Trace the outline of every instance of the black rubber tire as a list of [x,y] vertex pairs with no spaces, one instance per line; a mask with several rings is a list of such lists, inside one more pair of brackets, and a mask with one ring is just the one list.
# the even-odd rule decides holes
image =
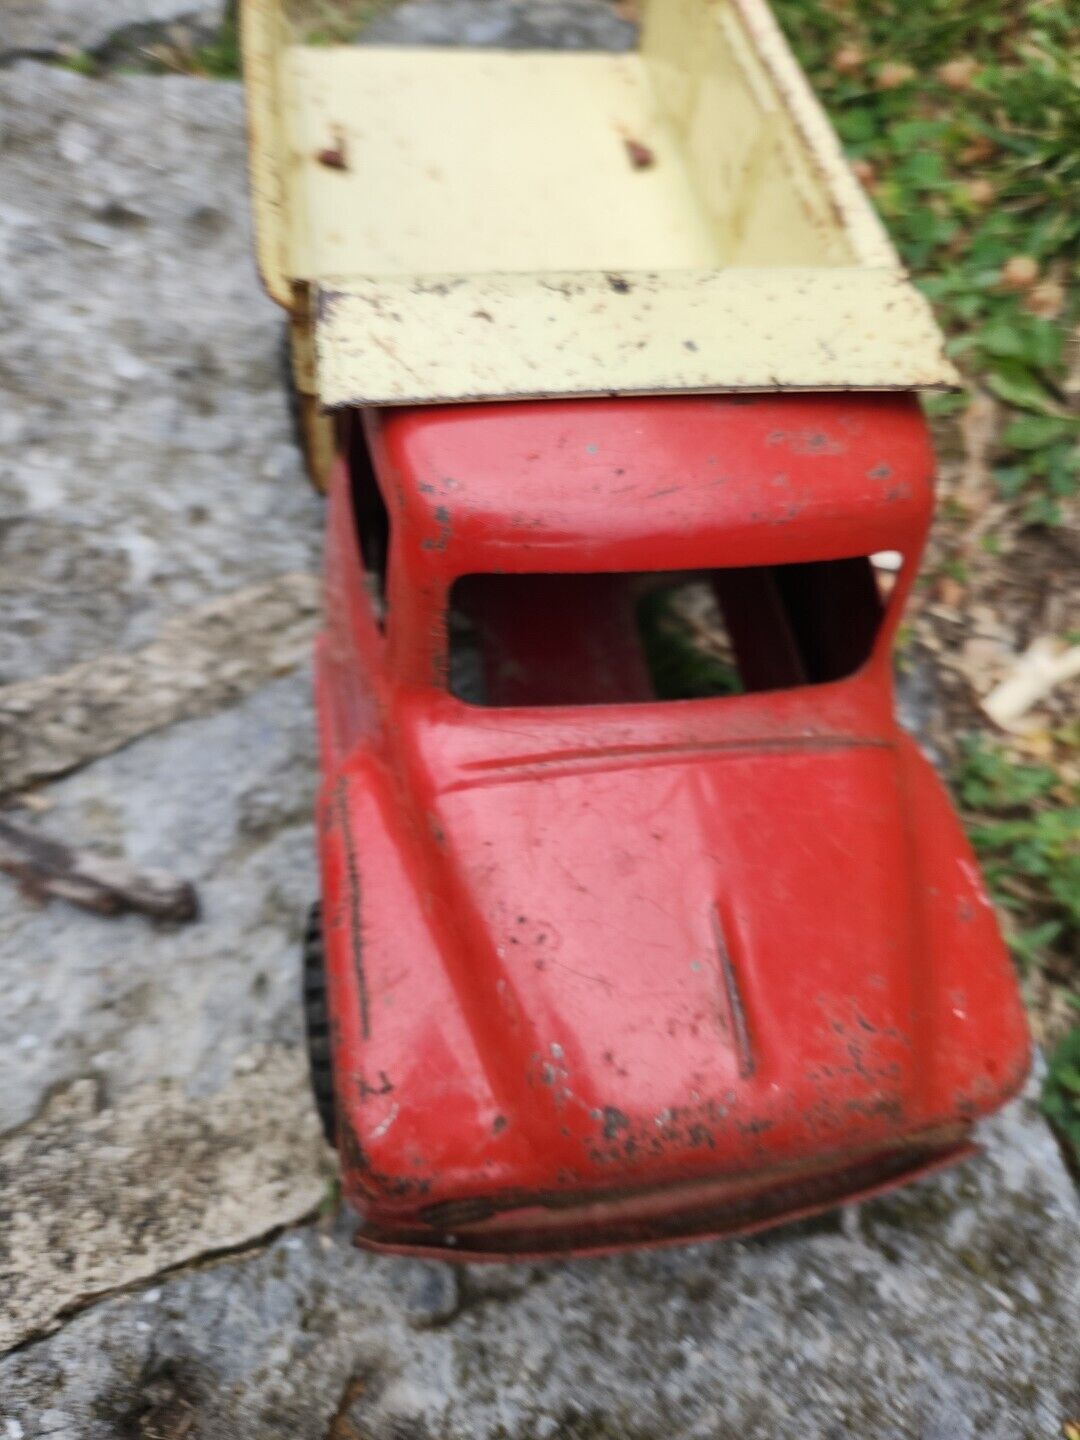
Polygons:
[[327,1141],[336,1148],[336,1110],[328,1010],[321,914],[321,906],[317,901],[310,909],[304,934],[302,953],[302,998],[312,1092],[319,1117]]

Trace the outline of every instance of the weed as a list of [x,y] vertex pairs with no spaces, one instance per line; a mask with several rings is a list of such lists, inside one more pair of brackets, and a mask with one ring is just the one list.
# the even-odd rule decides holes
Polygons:
[[955,787],[967,819],[969,834],[995,898],[1005,911],[1036,923],[1010,926],[1010,945],[1023,967],[1056,951],[1064,960],[1073,955],[1080,940],[1080,786],[1068,784],[1052,766],[1016,762],[980,736],[970,736],[961,742],[961,758],[955,774]]
[[[1080,1167],[1080,1024],[1074,1024],[1050,1055],[1048,1073],[1043,1090],[1042,1105],[1043,1111],[1070,1148],[1076,1164]],[[1080,1000],[1074,999],[1074,1004],[1080,1010]]]
[[[1016,503],[1027,524],[1059,523],[1063,504],[1080,489],[1080,418],[1069,402],[1065,337],[1079,315],[1080,217],[1080,14],[1069,0],[927,0],[917,7],[895,0],[775,0],[778,14],[917,282],[934,303],[949,336],[949,350],[971,379],[1000,398],[1010,416],[998,440],[994,475],[1003,498]],[[928,406],[934,415],[954,413],[965,397],[939,397]]]
[[218,32],[212,41],[195,49],[192,56],[191,69],[196,73],[218,79],[235,79],[240,77],[242,66],[238,16],[236,4],[229,4]]
[[80,75],[90,78],[96,77],[100,72],[100,67],[94,57],[85,51],[74,49],[64,53],[59,62],[62,67]]
[[[971,839],[983,865],[993,896],[1013,922],[1009,927],[1011,949],[1025,972],[1037,965],[1064,973],[1066,985],[1080,946],[1080,785],[1063,780],[1054,767],[1013,762],[1003,750],[974,735],[963,741],[955,782],[960,802],[965,808]],[[1042,1107],[1080,1163],[1080,1025],[1073,1025],[1051,1054]],[[1080,1009],[1080,1000],[1070,995],[1070,1004]]]

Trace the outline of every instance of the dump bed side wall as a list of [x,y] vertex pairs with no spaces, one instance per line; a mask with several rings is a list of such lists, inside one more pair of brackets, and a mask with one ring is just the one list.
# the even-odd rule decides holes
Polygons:
[[288,242],[289,198],[286,187],[287,140],[284,131],[284,108],[282,90],[282,66],[288,40],[286,20],[279,0],[242,0],[240,15],[249,147],[249,177],[258,269],[267,292],[278,304],[292,310],[294,302]]
[[729,263],[739,265],[790,264],[793,233],[806,251],[797,264],[900,267],[884,228],[849,170],[830,124],[764,0],[648,0],[641,45],[658,99],[685,138],[685,149],[702,200],[732,236]]

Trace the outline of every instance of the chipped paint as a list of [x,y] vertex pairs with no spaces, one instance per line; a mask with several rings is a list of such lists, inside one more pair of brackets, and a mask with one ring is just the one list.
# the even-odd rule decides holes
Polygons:
[[363,954],[359,873],[353,831],[349,815],[346,781],[342,779],[337,786],[334,795],[333,811],[340,841],[344,853],[348,908],[346,920],[350,954],[358,992],[363,1039],[370,1039],[370,1014],[369,993]]
[[[801,268],[776,270],[745,268],[636,274],[631,281],[604,272],[563,274],[556,289],[537,283],[537,275],[475,275],[445,294],[406,277],[371,276],[321,282],[316,342],[320,395],[328,407],[577,395],[852,390],[945,389],[958,381],[926,301],[893,269]],[[837,453],[833,437],[817,453]],[[477,310],[495,318],[478,324]],[[371,305],[378,297],[387,302],[381,311]]]
[[[949,387],[959,382],[924,300],[909,282],[763,0],[723,0],[708,6],[649,0],[640,54],[505,52],[288,44],[279,0],[243,0],[253,199],[260,269],[271,296],[297,314],[306,351],[317,336],[319,399],[328,407],[576,395]],[[627,164],[627,135],[651,159],[648,165]],[[310,287],[318,295],[312,315],[300,314],[298,297]]]

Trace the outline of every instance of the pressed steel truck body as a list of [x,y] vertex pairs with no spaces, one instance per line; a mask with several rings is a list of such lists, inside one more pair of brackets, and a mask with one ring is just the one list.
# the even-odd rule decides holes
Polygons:
[[[282,47],[269,5],[249,0],[245,23],[261,265],[270,290],[289,307],[313,469],[328,491],[326,618],[315,667],[323,778],[317,817],[324,904],[309,945],[308,996],[321,1108],[341,1153],[345,1193],[363,1217],[358,1240],[377,1249],[474,1258],[613,1248],[753,1230],[894,1184],[969,1153],[973,1123],[1016,1090],[1027,1068],[1027,1037],[1015,981],[971,853],[939,781],[895,719],[890,650],[931,519],[933,459],[914,390],[953,379],[924,306],[909,288],[758,0],[652,0],[641,56],[514,56]],[[579,231],[522,229],[494,192],[488,228],[465,84],[515,103],[568,76],[579,149],[604,151],[592,182],[645,216],[628,254],[571,169]],[[664,700],[644,618],[656,598],[704,607],[727,642],[728,693]],[[394,217],[382,216],[395,138],[425,110],[432,106]],[[709,151],[725,105],[756,132],[752,155]],[[521,123],[532,194],[556,183]],[[443,236],[432,178],[455,159]],[[670,189],[639,195],[642,147]]]

